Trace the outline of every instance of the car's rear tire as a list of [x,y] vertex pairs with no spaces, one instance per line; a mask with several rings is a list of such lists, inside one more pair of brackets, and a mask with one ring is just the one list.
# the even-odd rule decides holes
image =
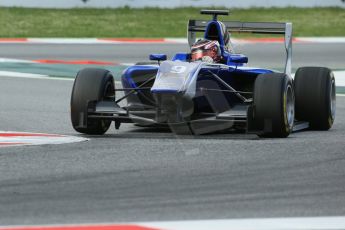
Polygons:
[[268,74],[262,74],[258,76],[255,82],[254,89],[253,103],[254,105],[254,121],[261,131],[258,135],[262,137],[286,137],[293,131],[294,117],[294,93],[292,81],[286,74],[278,73],[272,73]]
[[331,128],[335,118],[336,104],[336,88],[334,75],[330,69],[322,67],[303,67],[298,69],[295,75],[294,83],[296,103],[296,120],[307,121],[310,123],[310,128],[316,130],[327,130]]
[[109,128],[111,121],[102,119],[89,119],[87,118],[89,102],[96,101],[104,100],[108,100],[115,101],[114,92],[114,80],[112,75],[109,71],[102,69],[91,68],[87,68],[78,72],[73,86],[71,98],[71,119],[73,127],[76,131],[81,133],[93,135],[100,135],[105,133]]

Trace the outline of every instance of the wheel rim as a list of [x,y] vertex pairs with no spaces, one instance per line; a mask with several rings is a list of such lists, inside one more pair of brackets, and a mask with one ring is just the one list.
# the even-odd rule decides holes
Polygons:
[[336,79],[332,78],[330,94],[330,108],[332,119],[333,120],[334,120],[336,111],[336,91],[335,80]]
[[291,85],[288,85],[286,93],[286,115],[288,124],[290,128],[293,127],[294,120],[295,114],[294,103],[294,94]]
[[[107,81],[106,86],[105,84],[103,95],[101,99],[101,100],[108,101],[115,101],[115,95],[114,86],[112,82],[113,81]],[[103,119],[104,120],[100,120],[100,124],[104,132],[106,132],[108,130],[111,123],[111,122],[112,121]]]
[[111,101],[115,100],[115,92],[113,88],[113,83],[110,81],[109,80],[106,84],[103,96],[103,100]]

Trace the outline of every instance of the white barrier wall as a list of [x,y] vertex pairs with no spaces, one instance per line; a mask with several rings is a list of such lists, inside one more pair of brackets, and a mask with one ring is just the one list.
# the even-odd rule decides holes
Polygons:
[[240,8],[259,7],[284,7],[288,6],[303,7],[313,7],[318,6],[322,7],[327,6],[336,6],[345,8],[345,0],[83,0],[85,1],[79,0],[0,0],[0,6],[36,7],[49,8],[60,8],[83,7],[95,7],[99,8],[108,7],[112,8],[128,6],[133,8],[148,7],[158,7],[171,8],[187,6],[203,7],[220,6],[230,8],[236,7]]

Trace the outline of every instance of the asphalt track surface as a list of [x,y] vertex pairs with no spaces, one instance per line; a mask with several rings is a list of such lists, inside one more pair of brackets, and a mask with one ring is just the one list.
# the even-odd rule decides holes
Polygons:
[[[253,135],[235,134],[217,134],[192,137],[178,137],[165,130],[156,130],[141,128],[130,125],[123,125],[118,132],[112,127],[106,135],[101,137],[89,136],[90,141],[72,144],[0,148],[0,225],[53,224],[140,221],[208,219],[270,217],[345,216],[345,97],[338,96],[337,101],[337,115],[333,128],[327,132],[310,131],[294,133],[285,139],[260,139]],[[69,116],[69,102],[73,81],[31,79],[0,77],[0,130],[39,132],[78,135],[71,127]],[[0,45],[0,56],[27,59],[43,58],[90,59],[109,60],[113,58],[112,53],[119,52],[124,59],[118,61],[134,62],[136,54],[127,55],[125,46],[70,46],[66,48],[53,46],[9,45]],[[339,45],[328,45],[320,51],[333,49],[327,58],[336,61],[328,65],[338,68],[343,68],[344,44]],[[314,49],[302,54],[308,57],[300,61],[320,63],[323,53],[316,53]],[[144,57],[143,53],[154,51],[158,47],[146,45],[142,46],[134,45],[140,56]],[[171,48],[162,44],[163,51],[171,52]],[[275,53],[275,44],[271,50],[266,52]],[[98,47],[104,51],[103,55],[97,51]],[[266,60],[276,60],[273,56]]]

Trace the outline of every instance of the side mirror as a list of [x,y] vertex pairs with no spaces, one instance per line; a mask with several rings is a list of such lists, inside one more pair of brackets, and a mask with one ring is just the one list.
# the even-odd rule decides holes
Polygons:
[[158,63],[159,65],[161,61],[163,61],[167,60],[167,55],[165,54],[150,54],[149,57],[150,60],[154,60],[159,62]]
[[228,59],[227,63],[230,64],[243,64],[248,63],[248,57],[242,54],[230,54],[228,58]]

